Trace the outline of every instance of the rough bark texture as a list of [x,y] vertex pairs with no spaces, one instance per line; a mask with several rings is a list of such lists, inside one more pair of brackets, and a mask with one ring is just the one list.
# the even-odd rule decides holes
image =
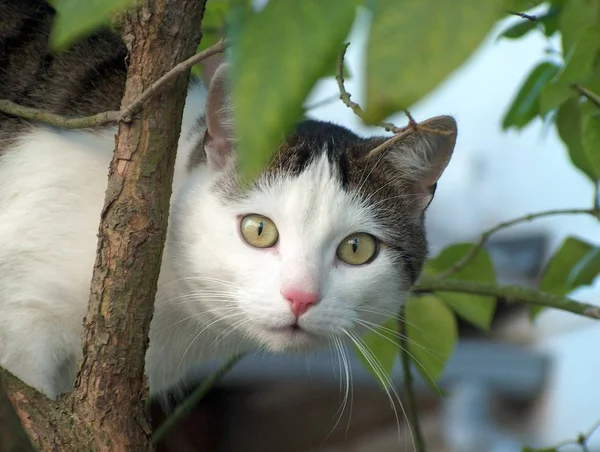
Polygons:
[[[100,227],[97,257],[92,280],[90,301],[85,323],[83,358],[75,389],[69,397],[73,412],[89,426],[94,435],[95,451],[136,451],[151,450],[149,438],[150,432],[143,403],[145,396],[144,361],[167,224],[173,170],[188,77],[184,76],[146,103],[130,124],[121,123],[109,172],[109,183]],[[127,105],[162,75],[194,52],[200,36],[200,22],[205,3],[198,0],[148,0],[141,8],[127,14],[124,24],[124,39],[129,51],[128,76],[122,105]]]
[[[21,424],[19,417],[15,411],[5,391],[4,384],[0,380],[0,444],[2,452],[34,452],[35,450],[30,441]],[[15,391],[13,396],[22,398],[27,396],[19,391]]]
[[[7,404],[0,387],[0,452],[27,452],[36,450],[22,438],[26,431],[32,441],[40,451],[78,451],[90,451],[95,450],[92,440],[91,430],[76,417],[72,415],[62,401],[54,401],[49,399],[44,395],[29,387],[7,371],[0,368],[0,378],[12,404]],[[15,413],[19,416],[22,426],[17,424],[17,420],[11,415]]]

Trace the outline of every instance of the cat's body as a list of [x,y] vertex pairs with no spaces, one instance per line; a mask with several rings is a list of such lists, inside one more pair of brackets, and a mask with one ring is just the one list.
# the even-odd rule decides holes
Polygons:
[[[190,84],[178,150],[168,235],[162,266],[146,364],[151,393],[161,392],[182,381],[190,366],[205,359],[242,350],[296,351],[353,337],[396,313],[422,266],[427,252],[422,216],[452,152],[456,135],[455,122],[447,116],[429,121],[424,132],[415,131],[371,154],[386,138],[363,139],[336,125],[306,120],[286,139],[270,164],[249,189],[242,190],[237,182],[234,143],[225,87],[226,67],[219,69],[207,93],[200,84]],[[81,336],[97,242],[96,234],[107,181],[107,169],[114,146],[114,128],[66,131],[0,115],[0,365],[52,397],[72,387],[81,350]],[[94,36],[65,54],[53,58],[44,52],[52,10],[40,0],[24,0],[18,8],[9,0],[0,0],[0,14],[16,16],[11,29],[2,19],[0,57],[6,64],[0,66],[0,97],[63,114],[84,115],[117,108],[125,76],[123,46],[108,33]],[[81,71],[73,68],[85,54],[89,67]]]

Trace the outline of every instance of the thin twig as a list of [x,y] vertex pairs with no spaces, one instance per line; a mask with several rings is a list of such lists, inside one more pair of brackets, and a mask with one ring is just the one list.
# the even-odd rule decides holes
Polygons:
[[[445,135],[450,135],[452,131],[433,129],[418,123],[407,109],[402,110],[406,115],[408,119],[408,125],[403,127],[398,127],[392,123],[388,122],[380,122],[374,125],[384,128],[386,131],[394,133],[394,135],[372,150],[368,153],[367,158],[373,158],[381,152],[388,149],[392,144],[406,136],[413,131],[417,131]],[[347,49],[350,44],[349,42],[344,44],[337,60],[337,70],[336,79],[340,93],[339,97],[347,107],[348,107],[359,117],[365,122],[365,112],[359,104],[351,100],[351,94],[345,89],[345,82],[343,74],[344,68],[344,60]]]
[[537,22],[538,20],[537,16],[533,15],[529,15],[524,13],[513,11],[508,11],[508,14],[514,15],[522,18],[527,20],[531,22]]
[[407,335],[406,335],[404,319],[404,310],[402,308],[398,327],[399,329],[399,350],[403,375],[404,388],[406,395],[407,405],[405,410],[414,441],[415,452],[426,452],[426,444],[423,436],[419,419],[419,415],[417,399],[413,384],[413,379],[411,371],[410,358],[407,351],[408,347]]
[[120,114],[118,111],[109,111],[86,117],[72,117],[55,114],[42,109],[23,106],[6,99],[0,99],[0,111],[25,119],[39,121],[49,125],[69,129],[75,129],[104,126],[115,123],[119,120]]
[[229,45],[223,38],[214,45],[176,65],[157,80],[138,97],[120,111],[109,111],[83,117],[74,117],[55,114],[42,109],[23,106],[6,99],[0,99],[0,111],[24,119],[38,121],[53,126],[69,129],[77,129],[104,126],[117,123],[118,121],[131,122],[133,115],[152,97],[180,75],[188,70],[193,66],[215,54],[223,52]]
[[583,447],[586,452],[588,448],[588,443],[590,439],[594,434],[600,427],[600,421],[597,421],[588,431],[587,433],[579,435],[577,442]]
[[549,448],[545,447],[541,449],[529,449],[533,452],[542,452],[558,450],[564,447],[569,446],[580,446],[582,452],[590,452],[587,444],[591,437],[600,426],[600,421],[597,421],[587,433],[578,435],[577,439],[573,440],[574,439],[566,440],[562,441]]
[[571,299],[540,291],[519,286],[500,286],[493,284],[488,284],[465,280],[453,279],[440,279],[436,277],[424,276],[418,280],[413,289],[415,293],[450,292],[481,295],[485,295],[497,298],[501,298],[508,303],[529,303],[533,305],[558,309],[594,319],[600,319],[600,307],[590,304],[576,301]]
[[154,432],[151,439],[152,444],[156,445],[168,435],[178,423],[184,419],[194,408],[198,403],[219,381],[233,366],[243,358],[244,354],[238,354],[229,359],[218,369],[205,380],[180,404],[176,408]]
[[147,100],[154,95],[169,83],[176,79],[180,75],[188,71],[196,64],[218,53],[222,53],[227,48],[228,44],[225,39],[220,39],[216,44],[196,54],[184,61],[178,64],[162,76],[157,80],[128,106],[121,110],[121,119],[126,122],[130,122],[132,117]]
[[498,224],[492,228],[482,233],[479,239],[469,251],[459,260],[448,269],[436,275],[436,277],[441,279],[453,275],[468,265],[478,254],[483,248],[485,244],[491,235],[501,230],[524,222],[528,222],[538,218],[557,215],[586,214],[595,216],[598,214],[595,209],[556,209],[523,216]]
[[403,110],[409,121],[408,127],[416,128],[418,125],[417,121],[415,120],[409,111],[410,110],[405,109]]
[[571,84],[570,87],[581,95],[585,97],[591,102],[598,107],[600,107],[600,95],[599,95],[584,87],[580,85],[575,83],[576,84]]
[[[347,107],[353,110],[354,113],[362,119],[365,120],[365,115],[364,111],[359,104],[351,100],[351,94],[345,89],[345,82],[343,74],[345,54],[350,43],[349,42],[344,44],[340,53],[337,59],[337,70],[336,79],[340,93],[339,97]],[[397,134],[402,132],[407,129],[398,127],[392,123],[386,122],[378,122],[377,126],[383,127],[387,131]],[[413,119],[411,123],[415,120],[410,115],[409,120]]]

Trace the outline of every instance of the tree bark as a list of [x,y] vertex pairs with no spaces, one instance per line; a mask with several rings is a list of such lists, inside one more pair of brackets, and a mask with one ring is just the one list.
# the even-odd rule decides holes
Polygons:
[[[27,452],[36,450],[26,437],[27,433],[39,451],[90,451],[95,450],[90,429],[69,411],[67,407],[59,401],[50,400],[44,395],[29,387],[7,371],[0,367],[0,379],[5,387],[0,389],[0,451],[5,452]],[[2,390],[5,388],[12,405],[2,396]],[[16,420],[11,414],[18,414]],[[17,423],[19,417],[22,425]]]
[[[187,74],[148,101],[130,123],[121,123],[116,141],[116,149],[110,166],[108,187],[100,226],[97,256],[91,287],[91,295],[85,322],[83,358],[75,389],[69,396],[73,411],[91,427],[98,451],[151,450],[149,437],[151,432],[143,403],[146,395],[144,372],[144,363],[162,253],[166,233],[174,165],[188,78]],[[157,79],[180,62],[193,54],[199,41],[204,2],[196,0],[148,0],[143,6],[128,13],[124,22],[124,40],[129,50],[129,69],[122,106],[128,105]]]
[[[166,233],[174,165],[188,80],[188,74],[183,74],[147,101],[129,123],[120,122],[115,151],[109,170],[108,188],[102,212],[96,261],[92,280],[88,310],[84,323],[83,358],[74,390],[54,402],[25,384],[0,367],[0,379],[6,387],[6,394],[0,386],[0,447],[26,452],[32,449],[18,423],[17,414],[35,446],[42,451],[151,451],[150,430],[144,405],[146,394],[144,364],[150,324]],[[162,75],[193,54],[199,41],[205,0],[145,0],[138,8],[127,13],[123,25],[123,37],[128,49],[128,75],[122,105],[127,106]]]

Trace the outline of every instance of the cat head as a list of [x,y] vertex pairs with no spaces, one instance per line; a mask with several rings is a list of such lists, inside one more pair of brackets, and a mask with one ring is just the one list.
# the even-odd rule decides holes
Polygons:
[[427,252],[423,213],[433,197],[436,185],[452,154],[456,138],[456,123],[451,117],[442,116],[431,119],[393,139],[386,137],[361,138],[345,128],[325,122],[308,120],[300,123],[281,145],[270,163],[251,186],[240,187],[236,171],[235,139],[226,86],[227,67],[223,66],[217,70],[208,91],[205,119],[206,128],[200,155],[193,156],[188,180],[174,202],[170,229],[171,259],[193,302],[185,304],[191,318],[225,336],[245,340],[248,346],[276,351],[297,350],[365,332],[398,312],[412,285],[420,274]]

